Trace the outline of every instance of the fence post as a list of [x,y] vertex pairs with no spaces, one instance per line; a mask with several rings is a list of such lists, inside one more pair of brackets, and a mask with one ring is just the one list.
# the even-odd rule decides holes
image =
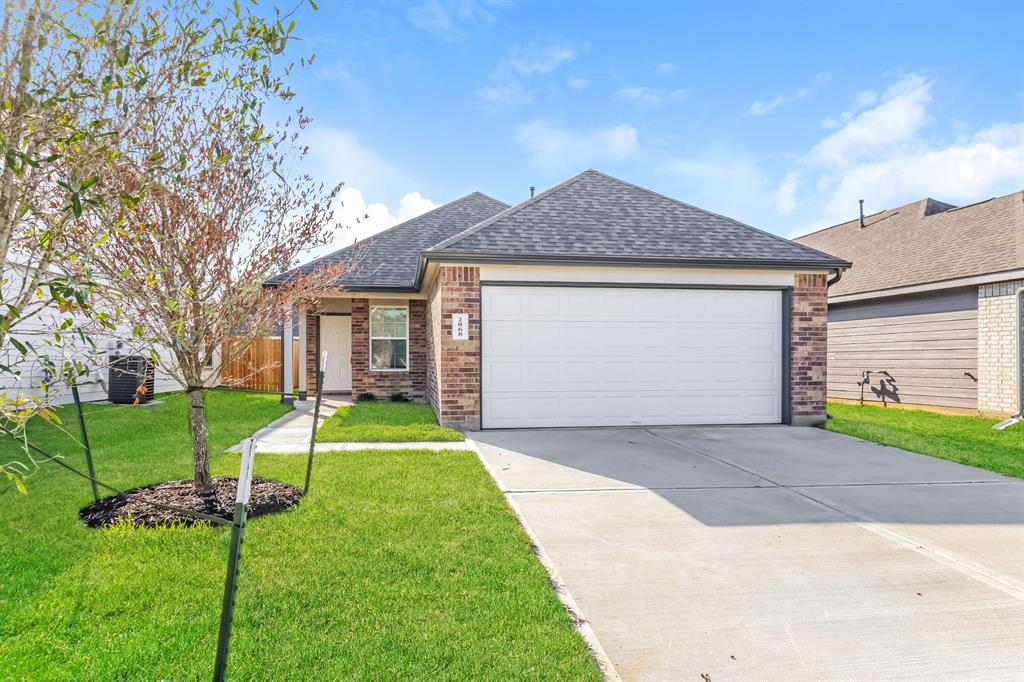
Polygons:
[[95,502],[99,502],[99,495],[97,485],[95,479],[96,477],[87,432],[81,401],[76,381],[72,381],[71,388],[74,402],[76,407],[85,458],[93,496]]
[[303,492],[304,496],[308,492],[311,476],[311,472],[316,439],[322,395],[322,385],[328,356],[327,351],[323,351],[321,355],[321,361],[317,372],[316,381],[316,395],[313,422],[311,437],[308,455],[307,467]]
[[253,438],[244,440],[236,495],[226,576],[213,680],[217,682],[224,682],[225,676],[233,615],[238,585],[238,579],[241,556],[241,550],[246,522],[251,485],[255,444]]

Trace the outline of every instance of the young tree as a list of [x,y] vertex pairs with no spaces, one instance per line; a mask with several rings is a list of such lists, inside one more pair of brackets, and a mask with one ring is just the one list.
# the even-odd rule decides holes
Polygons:
[[[114,85],[145,90],[128,54],[146,49],[150,39],[137,29],[146,21],[137,4],[126,2],[60,2],[56,0],[13,0],[4,3],[0,31],[5,40],[0,45],[0,328],[0,421],[4,433],[24,438],[22,427],[36,413],[53,419],[49,411],[51,388],[81,373],[82,364],[63,351],[70,341],[89,351],[90,338],[86,320],[109,328],[108,312],[92,312],[89,299],[94,287],[88,272],[81,268],[78,250],[84,242],[72,247],[69,235],[79,229],[96,200],[97,169],[107,163],[114,153],[110,141],[116,134],[103,110],[115,99]],[[0,470],[24,491],[20,478],[34,470],[32,457],[7,463]]]
[[[256,104],[268,97],[290,98],[284,79],[288,69],[274,69],[294,26],[286,13],[199,0],[10,0],[3,7],[0,53],[0,150],[3,160],[0,181],[0,348],[9,351],[0,362],[0,387],[21,382],[14,393],[0,389],[0,425],[14,433],[35,414],[48,415],[49,388],[64,375],[72,380],[82,369],[80,362],[52,362],[48,353],[74,339],[88,348],[90,337],[84,322],[110,328],[112,305],[96,305],[97,282],[89,270],[95,245],[138,226],[132,214],[153,186],[158,197],[175,191],[179,166],[193,170],[186,157],[194,151],[184,111],[197,116],[200,101],[211,116],[207,128],[232,128],[256,141],[265,139]],[[24,364],[43,363],[48,378],[34,386],[25,386]],[[29,467],[14,461],[2,473],[13,477]],[[175,129],[184,136],[172,141],[165,132]],[[32,321],[33,342],[26,322]]]
[[[220,369],[238,357],[255,339],[269,334],[273,326],[292,314],[293,307],[332,287],[341,270],[340,266],[299,274],[282,287],[264,288],[263,281],[293,265],[301,251],[325,243],[333,230],[331,205],[340,187],[329,188],[291,170],[307,151],[297,146],[297,134],[309,121],[302,113],[265,129],[263,102],[281,92],[262,90],[263,76],[253,79],[248,64],[241,65],[242,77],[225,78],[202,89],[188,89],[149,111],[143,125],[125,133],[123,147],[129,150],[115,167],[109,185],[127,188],[120,206],[103,209],[118,229],[97,247],[89,261],[133,331],[133,343],[149,347],[151,359],[189,394],[194,482],[200,494],[210,491],[211,481],[205,411],[205,391],[218,383]],[[238,60],[230,59],[219,69],[238,69]]]

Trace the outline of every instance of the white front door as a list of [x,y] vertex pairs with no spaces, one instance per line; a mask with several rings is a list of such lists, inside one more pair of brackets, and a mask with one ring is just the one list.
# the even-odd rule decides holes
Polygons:
[[320,320],[320,352],[327,352],[327,363],[324,378],[323,391],[328,392],[344,392],[351,391],[352,386],[351,365],[351,317],[346,315],[321,315]]
[[483,285],[482,290],[482,424],[484,428],[584,426],[778,423],[782,417],[782,297],[780,291],[628,288],[594,288]]

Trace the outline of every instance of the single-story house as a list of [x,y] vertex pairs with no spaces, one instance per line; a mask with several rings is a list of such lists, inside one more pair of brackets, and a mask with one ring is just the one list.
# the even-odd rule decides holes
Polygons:
[[[319,305],[300,316],[303,370],[300,374],[300,394],[312,390],[320,350],[329,353],[324,390],[387,397],[396,393],[431,403],[441,422],[468,428],[504,428],[686,424],[819,423],[825,419],[827,283],[851,263],[590,169],[513,207],[477,191],[300,268],[344,261],[351,267],[337,282],[344,289],[325,291]],[[268,282],[270,286],[290,276],[286,273]]]
[[961,207],[927,199],[863,217],[798,238],[797,242],[856,263],[829,291],[828,396],[834,398],[874,402],[1002,417],[1020,410],[1018,393],[1022,372],[1018,290],[1024,285],[1024,191],[1016,193]]

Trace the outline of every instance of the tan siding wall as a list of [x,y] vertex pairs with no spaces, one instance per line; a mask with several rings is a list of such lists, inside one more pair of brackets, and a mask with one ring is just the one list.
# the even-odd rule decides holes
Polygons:
[[976,309],[947,312],[830,322],[828,326],[828,393],[831,398],[860,399],[860,382],[863,370],[886,371],[894,378],[893,387],[883,386],[881,375],[873,374],[871,383],[863,389],[865,402],[882,402],[884,393],[885,401],[930,406],[977,409],[978,345],[978,317]]

